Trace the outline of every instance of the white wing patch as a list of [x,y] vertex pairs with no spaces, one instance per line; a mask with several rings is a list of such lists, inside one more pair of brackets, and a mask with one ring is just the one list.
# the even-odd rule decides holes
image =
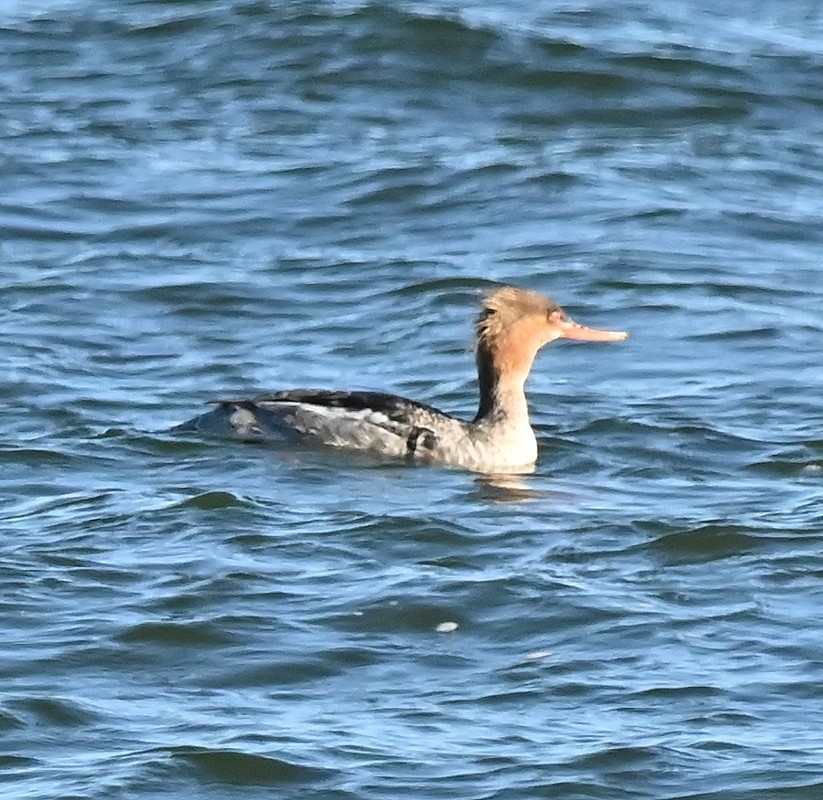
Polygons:
[[266,418],[259,420],[268,424],[270,415],[279,420],[281,425],[303,434],[314,437],[328,445],[369,450],[390,455],[404,455],[407,450],[407,439],[411,431],[411,427],[390,418],[387,414],[370,408],[354,409],[338,406],[328,406],[303,402],[274,401],[270,402],[263,401],[258,404]]
[[239,436],[245,439],[257,439],[265,437],[265,432],[258,423],[257,419],[253,413],[245,408],[239,407],[235,407],[230,416],[229,421],[232,427]]

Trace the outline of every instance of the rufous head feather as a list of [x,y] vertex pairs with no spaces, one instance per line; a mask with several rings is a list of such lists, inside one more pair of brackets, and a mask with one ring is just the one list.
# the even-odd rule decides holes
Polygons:
[[494,291],[484,299],[476,324],[476,347],[492,348],[518,322],[530,317],[546,322],[554,312],[562,312],[561,307],[550,298],[532,291],[506,286]]

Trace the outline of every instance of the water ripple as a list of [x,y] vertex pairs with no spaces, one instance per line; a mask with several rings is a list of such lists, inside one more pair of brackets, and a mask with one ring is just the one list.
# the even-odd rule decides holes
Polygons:
[[[805,4],[763,2],[745,11],[717,4],[479,3],[461,8],[439,2],[188,3],[41,0],[5,3],[0,11],[2,298],[0,611],[4,782],[13,796],[241,798],[262,791],[314,798],[458,797],[815,798],[819,797],[821,513],[819,203],[822,15]],[[549,292],[583,323],[630,330],[631,339],[615,348],[557,342],[540,354],[528,386],[541,457],[534,473],[506,481],[319,452],[168,435],[210,398],[299,385],[395,391],[470,418],[477,407],[470,329],[480,293],[502,281]]]

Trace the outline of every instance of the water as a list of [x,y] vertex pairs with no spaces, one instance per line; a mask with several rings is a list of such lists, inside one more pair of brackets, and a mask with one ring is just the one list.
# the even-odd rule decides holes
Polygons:
[[[8,798],[586,798],[817,799],[823,788],[823,648],[821,642],[823,486],[820,185],[823,178],[823,15],[817,3],[485,3],[229,2],[41,2],[0,5],[1,322],[0,581],[2,792]],[[633,334],[621,345],[555,344],[540,356],[529,390],[542,455],[536,473],[508,486],[461,472],[380,464],[328,454],[172,437],[167,428],[199,412],[208,397],[295,386],[389,390],[471,416],[475,403],[469,326],[480,290],[498,280],[552,293],[579,320]]]

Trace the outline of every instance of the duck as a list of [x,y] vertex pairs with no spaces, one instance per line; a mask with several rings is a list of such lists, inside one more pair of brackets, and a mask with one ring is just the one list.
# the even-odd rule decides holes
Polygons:
[[489,474],[523,473],[534,469],[538,455],[537,439],[530,421],[525,385],[539,350],[559,338],[592,342],[618,342],[627,339],[628,332],[597,329],[577,323],[550,297],[524,288],[502,286],[483,297],[475,326],[475,351],[479,397],[478,411],[472,420],[458,418],[429,405],[393,394],[373,391],[344,391],[325,389],[288,389],[265,393],[246,399],[212,399],[213,409],[173,428],[176,433],[215,433],[246,440],[301,441],[420,464],[431,464]]

